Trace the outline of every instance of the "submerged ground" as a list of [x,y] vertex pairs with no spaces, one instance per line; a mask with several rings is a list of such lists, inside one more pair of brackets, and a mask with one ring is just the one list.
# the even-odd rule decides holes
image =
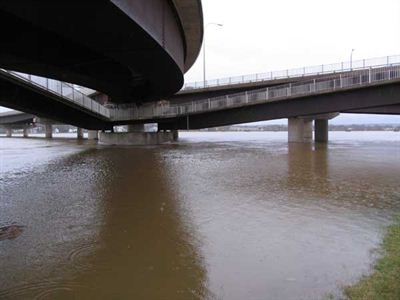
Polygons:
[[400,134],[395,132],[359,133],[333,133],[330,145],[287,145],[285,133],[182,133],[180,143],[156,147],[104,147],[70,140],[0,139],[0,227],[23,224],[23,231],[14,238],[0,240],[0,299],[274,299],[324,299],[328,294],[340,298],[343,287],[356,283],[362,275],[370,273],[386,228],[400,211]]

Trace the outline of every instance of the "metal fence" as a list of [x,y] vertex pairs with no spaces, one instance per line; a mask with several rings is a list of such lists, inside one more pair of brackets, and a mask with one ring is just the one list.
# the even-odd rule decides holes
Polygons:
[[187,83],[183,86],[182,90],[188,90],[227,85],[267,81],[279,79],[285,79],[308,76],[324,74],[328,74],[340,72],[344,72],[363,69],[372,67],[373,68],[393,65],[400,63],[400,55],[396,55],[394,56],[387,56],[383,57],[343,62],[331,64],[327,64],[304,67],[284,70],[239,76],[217,79]]
[[56,95],[62,98],[67,101],[71,102],[84,108],[85,109],[107,118],[110,118],[110,110],[104,106],[100,104],[81,92],[71,84],[52,79],[42,77],[28,74],[1,69],[0,71],[18,79],[22,80],[39,88]]
[[143,105],[138,108],[134,106],[130,107],[111,109],[111,119],[116,120],[129,120],[154,119],[183,116],[244,106],[283,100],[317,94],[333,92],[341,90],[358,88],[370,85],[393,81],[400,80],[400,64],[395,66],[383,68],[372,68],[341,74],[332,75],[329,79],[315,79],[292,84],[288,84],[267,88],[224,96],[174,105],[152,103]]

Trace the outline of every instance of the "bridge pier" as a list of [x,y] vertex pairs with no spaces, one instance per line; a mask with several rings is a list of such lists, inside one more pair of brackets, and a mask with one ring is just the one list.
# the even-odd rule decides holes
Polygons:
[[173,141],[178,141],[179,137],[179,131],[177,130],[173,130],[171,131],[173,136]]
[[12,137],[12,130],[13,132],[12,128],[6,128],[6,137]]
[[178,136],[177,131],[166,131],[150,132],[146,132],[144,124],[136,124],[132,125],[127,125],[127,132],[99,132],[99,142],[103,144],[112,145],[130,145],[134,146],[151,145],[157,145],[166,143],[171,142],[176,140]]
[[329,130],[328,119],[317,119],[315,120],[314,129],[314,136],[315,142],[322,143],[327,143],[329,138]]
[[50,139],[53,137],[53,129],[51,124],[45,124],[45,138]]
[[91,140],[97,140],[98,138],[98,131],[96,130],[88,130],[88,139]]
[[83,129],[78,127],[77,130],[77,139],[79,140],[83,139],[84,135],[83,133]]
[[23,136],[24,138],[28,138],[29,136],[29,128],[24,128],[23,131]]
[[288,121],[288,142],[307,143],[308,143],[312,141],[312,119],[309,119],[298,117],[294,118],[289,118]]

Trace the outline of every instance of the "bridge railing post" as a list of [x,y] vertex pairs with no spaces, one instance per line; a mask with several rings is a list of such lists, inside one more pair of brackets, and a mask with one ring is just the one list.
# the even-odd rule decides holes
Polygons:
[[368,73],[369,78],[368,81],[370,84],[372,80],[371,67],[369,69],[369,75]]

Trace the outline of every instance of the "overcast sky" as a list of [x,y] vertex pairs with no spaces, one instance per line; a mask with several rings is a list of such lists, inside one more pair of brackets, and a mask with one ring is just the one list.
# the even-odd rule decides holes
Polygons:
[[[211,79],[230,76],[265,72],[290,68],[339,62],[350,60],[351,49],[355,48],[353,60],[400,54],[400,0],[337,0],[333,1],[313,0],[203,0],[205,24],[211,22],[222,23],[224,27],[210,26],[206,29],[207,65],[207,78]],[[380,116],[348,115],[337,118],[333,123],[386,122],[400,122],[400,116]],[[185,77],[187,82],[203,80],[203,61],[201,56]]]
[[[222,23],[224,27],[209,26],[206,31],[207,63],[207,79],[264,72],[313,65],[349,61],[351,49],[355,48],[353,60],[400,54],[400,0],[336,0],[332,1],[316,0],[203,0],[205,24],[212,22]],[[342,115],[334,120],[334,123],[373,123],[392,122],[400,123],[400,116]],[[200,55],[198,61],[185,76],[186,82],[201,81],[203,64],[202,55]]]

